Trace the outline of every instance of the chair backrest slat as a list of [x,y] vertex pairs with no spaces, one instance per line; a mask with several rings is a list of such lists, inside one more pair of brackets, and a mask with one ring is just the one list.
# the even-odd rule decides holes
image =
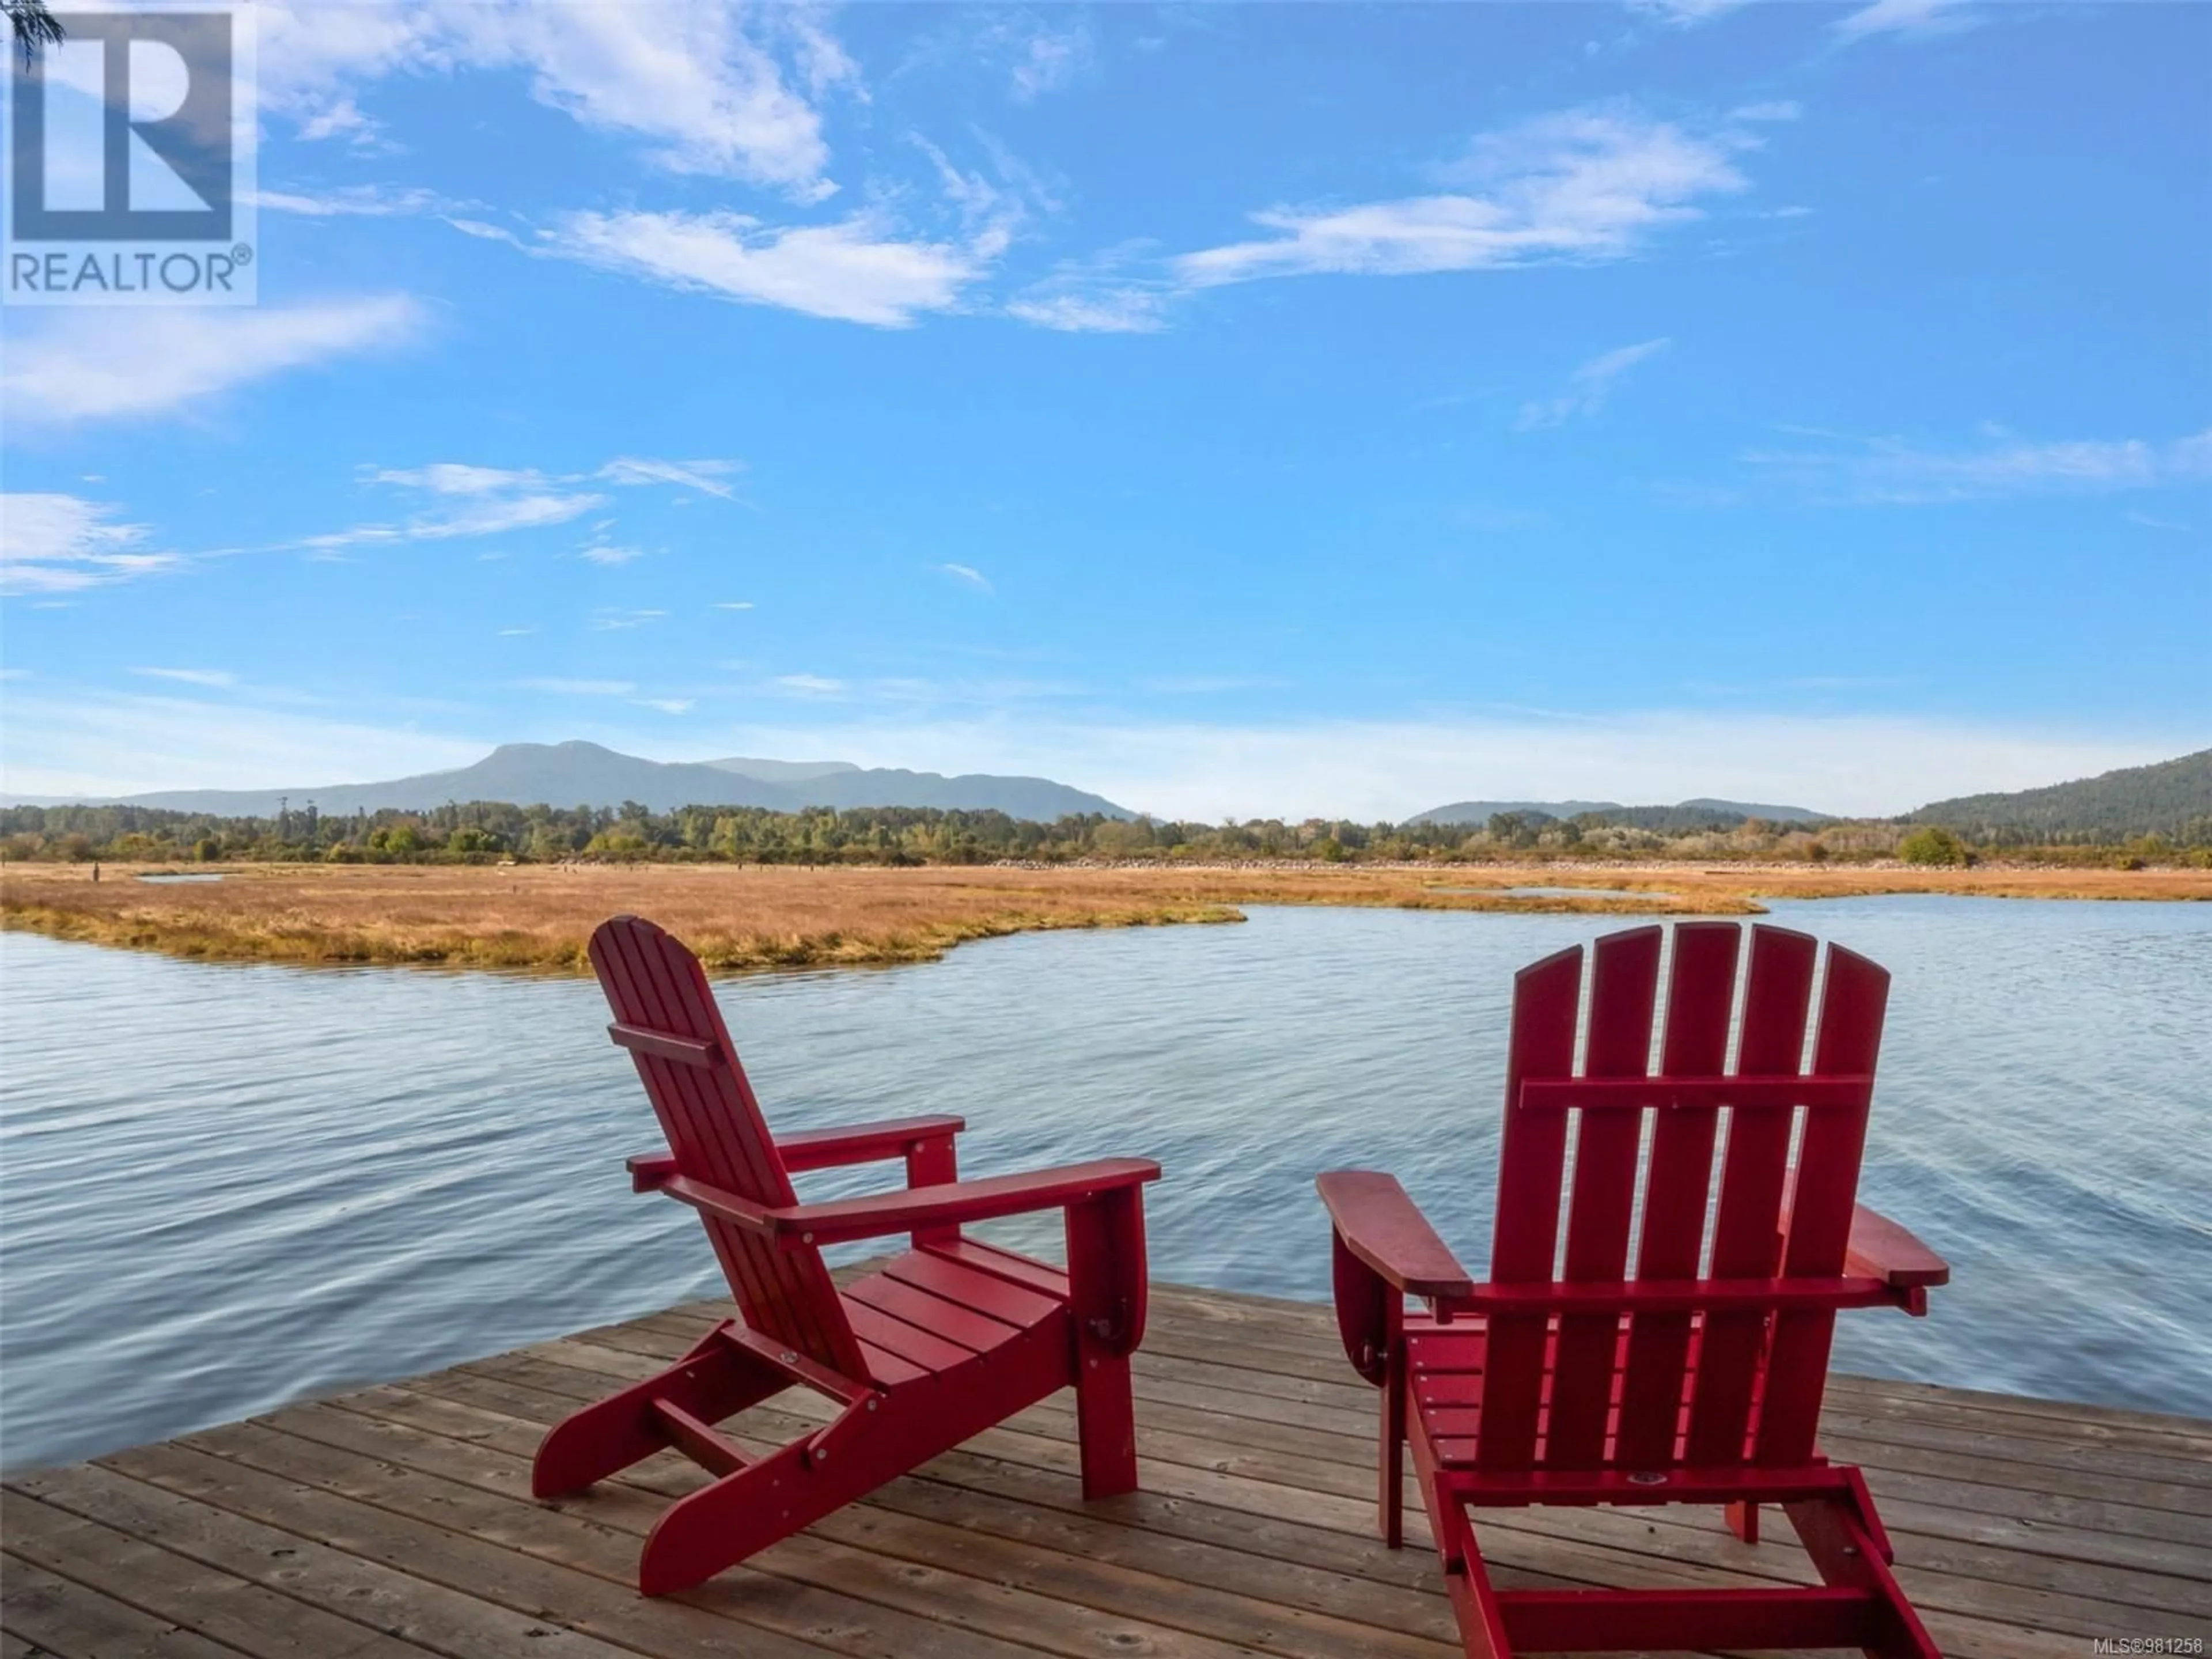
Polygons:
[[[1867,1106],[1808,1112],[1792,1194],[1783,1265],[1784,1275],[1807,1278],[1839,1275],[1844,1270],[1867,1128]],[[1753,1461],[1766,1464],[1798,1464],[1812,1451],[1835,1316],[1832,1310],[1785,1312],[1778,1318],[1771,1341],[1765,1399],[1759,1421]],[[1874,1072],[1883,1026],[1889,981],[1887,972],[1853,951],[1831,946],[1813,1065],[1815,1073]]]
[[[1579,1112],[1567,1212],[1563,1279],[1572,1281],[1620,1281],[1626,1267],[1635,1200],[1643,1113],[1620,1110]],[[1646,1076],[1663,930],[1653,927],[1612,934],[1597,941],[1591,963],[1591,1012],[1583,1076],[1594,1078]],[[1547,1465],[1561,1468],[1595,1468],[1604,1455],[1620,1322],[1617,1314],[1563,1316],[1558,1335],[1544,1450]]]
[[[1744,932],[1733,923],[1686,923],[1674,928],[1658,1066],[1650,1061],[1664,936],[1653,927],[1601,938],[1589,956],[1589,1027],[1579,1073],[1575,1044],[1585,953],[1575,949],[1536,963],[1516,977],[1492,1280],[1502,1284],[1694,1279],[1841,1279],[1888,980],[1881,969],[1844,950],[1831,951],[1810,1067],[1803,1055],[1821,947],[1807,935],[1762,925]],[[1753,1306],[1722,1311],[1494,1315],[1490,1322],[1479,1406],[1476,1462],[1487,1470],[1705,1468],[1802,1462],[1812,1450],[1834,1313]],[[1623,1096],[1620,1087],[1523,1089],[1528,1082],[1649,1078],[1681,1086]],[[1741,970],[1742,1014],[1734,1062],[1727,1054]],[[1794,1169],[1790,1145],[1801,1119],[1805,1127]]]
[[[1491,1277],[1494,1283],[1545,1282],[1553,1279],[1567,1115],[1515,1111],[1508,1108],[1504,1131]],[[1493,1317],[1486,1343],[1477,1462],[1486,1468],[1527,1468],[1534,1458],[1542,1397],[1549,1317],[1540,1313]],[[1525,969],[1516,975],[1508,1061],[1507,1099],[1515,1102],[1523,1079],[1571,1075],[1583,952],[1576,946]]]
[[[1713,1233],[1711,1278],[1759,1278],[1772,1274],[1778,1257],[1777,1229],[1786,1180],[1791,1115],[1784,1110],[1730,1109]],[[1771,1075],[1799,1072],[1819,944],[1808,935],[1763,925],[1753,928],[1736,1072]],[[1766,1334],[1767,1316],[1759,1312],[1732,1312],[1708,1316],[1698,1346],[1686,1457],[1692,1465],[1738,1463],[1744,1457],[1745,1437]]]
[[[1718,1119],[1717,1109],[1706,1107],[1656,1113],[1636,1272],[1648,1280],[1696,1278],[1703,1247]],[[1718,1076],[1724,1068],[1742,928],[1730,922],[1688,922],[1675,927],[1660,1065],[1662,1076]],[[1634,1317],[1626,1364],[1617,1459],[1625,1467],[1646,1469],[1674,1461],[1692,1328],[1687,1313],[1654,1313]]]
[[[590,958],[639,1073],[677,1164],[677,1172],[770,1208],[795,1203],[793,1189],[696,957],[649,921],[621,915],[600,926],[590,941]],[[858,1381],[867,1378],[866,1365],[818,1250],[784,1250],[729,1222],[702,1215],[702,1221],[748,1326],[824,1366]],[[711,1062],[701,1066],[700,1043],[712,1045]],[[641,1042],[639,1033],[672,1041]]]

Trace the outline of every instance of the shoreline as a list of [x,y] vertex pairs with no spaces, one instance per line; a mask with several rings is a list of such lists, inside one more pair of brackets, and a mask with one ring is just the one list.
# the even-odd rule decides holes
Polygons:
[[927,866],[915,867],[624,864],[552,866],[238,865],[188,870],[220,881],[150,883],[140,875],[187,872],[173,865],[106,866],[95,883],[88,866],[19,864],[0,868],[0,927],[204,961],[585,973],[585,943],[597,921],[626,908],[652,915],[690,943],[710,969],[722,972],[888,965],[933,961],[966,941],[1044,930],[1236,923],[1249,904],[1314,904],[1490,913],[1672,917],[1765,915],[1762,901],[1916,894],[2094,900],[2212,901],[2212,872],[1977,865],[1965,868],[1589,862],[1522,864]]

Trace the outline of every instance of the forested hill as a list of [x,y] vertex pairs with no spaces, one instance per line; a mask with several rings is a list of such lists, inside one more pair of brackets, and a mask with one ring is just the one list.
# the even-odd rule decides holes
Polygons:
[[2015,793],[1975,795],[1932,803],[1906,816],[1904,822],[1943,825],[1985,843],[2118,842],[2153,835],[2185,844],[2212,841],[2212,748],[2155,764],[2116,770],[2095,777]]

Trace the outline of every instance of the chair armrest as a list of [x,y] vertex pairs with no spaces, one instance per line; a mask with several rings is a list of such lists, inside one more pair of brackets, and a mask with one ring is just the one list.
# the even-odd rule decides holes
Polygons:
[[925,1115],[782,1134],[775,1137],[775,1146],[791,1173],[901,1158],[920,1142],[950,1138],[965,1129],[964,1118],[951,1115]]
[[[948,1115],[925,1115],[797,1133],[775,1138],[775,1145],[790,1173],[905,1157],[920,1144],[948,1139],[965,1128],[964,1118]],[[676,1156],[665,1152],[634,1155],[625,1161],[635,1192],[660,1190],[679,1171]]]
[[1471,1278],[1395,1177],[1374,1171],[1350,1170],[1325,1173],[1317,1178],[1316,1188],[1331,1216],[1337,1237],[1352,1254],[1398,1292],[1425,1298],[1464,1297],[1473,1290]]
[[1845,1273],[1881,1279],[1894,1288],[1909,1290],[1946,1285],[1949,1278],[1949,1265],[1904,1227],[1863,1205],[1857,1205],[1855,1211],[1846,1249]]
[[1111,1159],[1030,1173],[932,1185],[891,1194],[770,1209],[686,1176],[672,1176],[660,1185],[659,1191],[715,1218],[731,1223],[788,1249],[807,1249],[941,1224],[957,1224],[1037,1210],[1070,1207],[1105,1194],[1159,1178],[1160,1168],[1149,1159]]

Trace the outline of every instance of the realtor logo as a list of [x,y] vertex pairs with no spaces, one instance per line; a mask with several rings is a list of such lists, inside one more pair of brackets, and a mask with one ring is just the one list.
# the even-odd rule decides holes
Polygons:
[[251,13],[246,7],[204,6],[195,9],[94,8],[55,13],[66,35],[14,69],[9,118],[3,298],[13,304],[254,304],[256,295]]

